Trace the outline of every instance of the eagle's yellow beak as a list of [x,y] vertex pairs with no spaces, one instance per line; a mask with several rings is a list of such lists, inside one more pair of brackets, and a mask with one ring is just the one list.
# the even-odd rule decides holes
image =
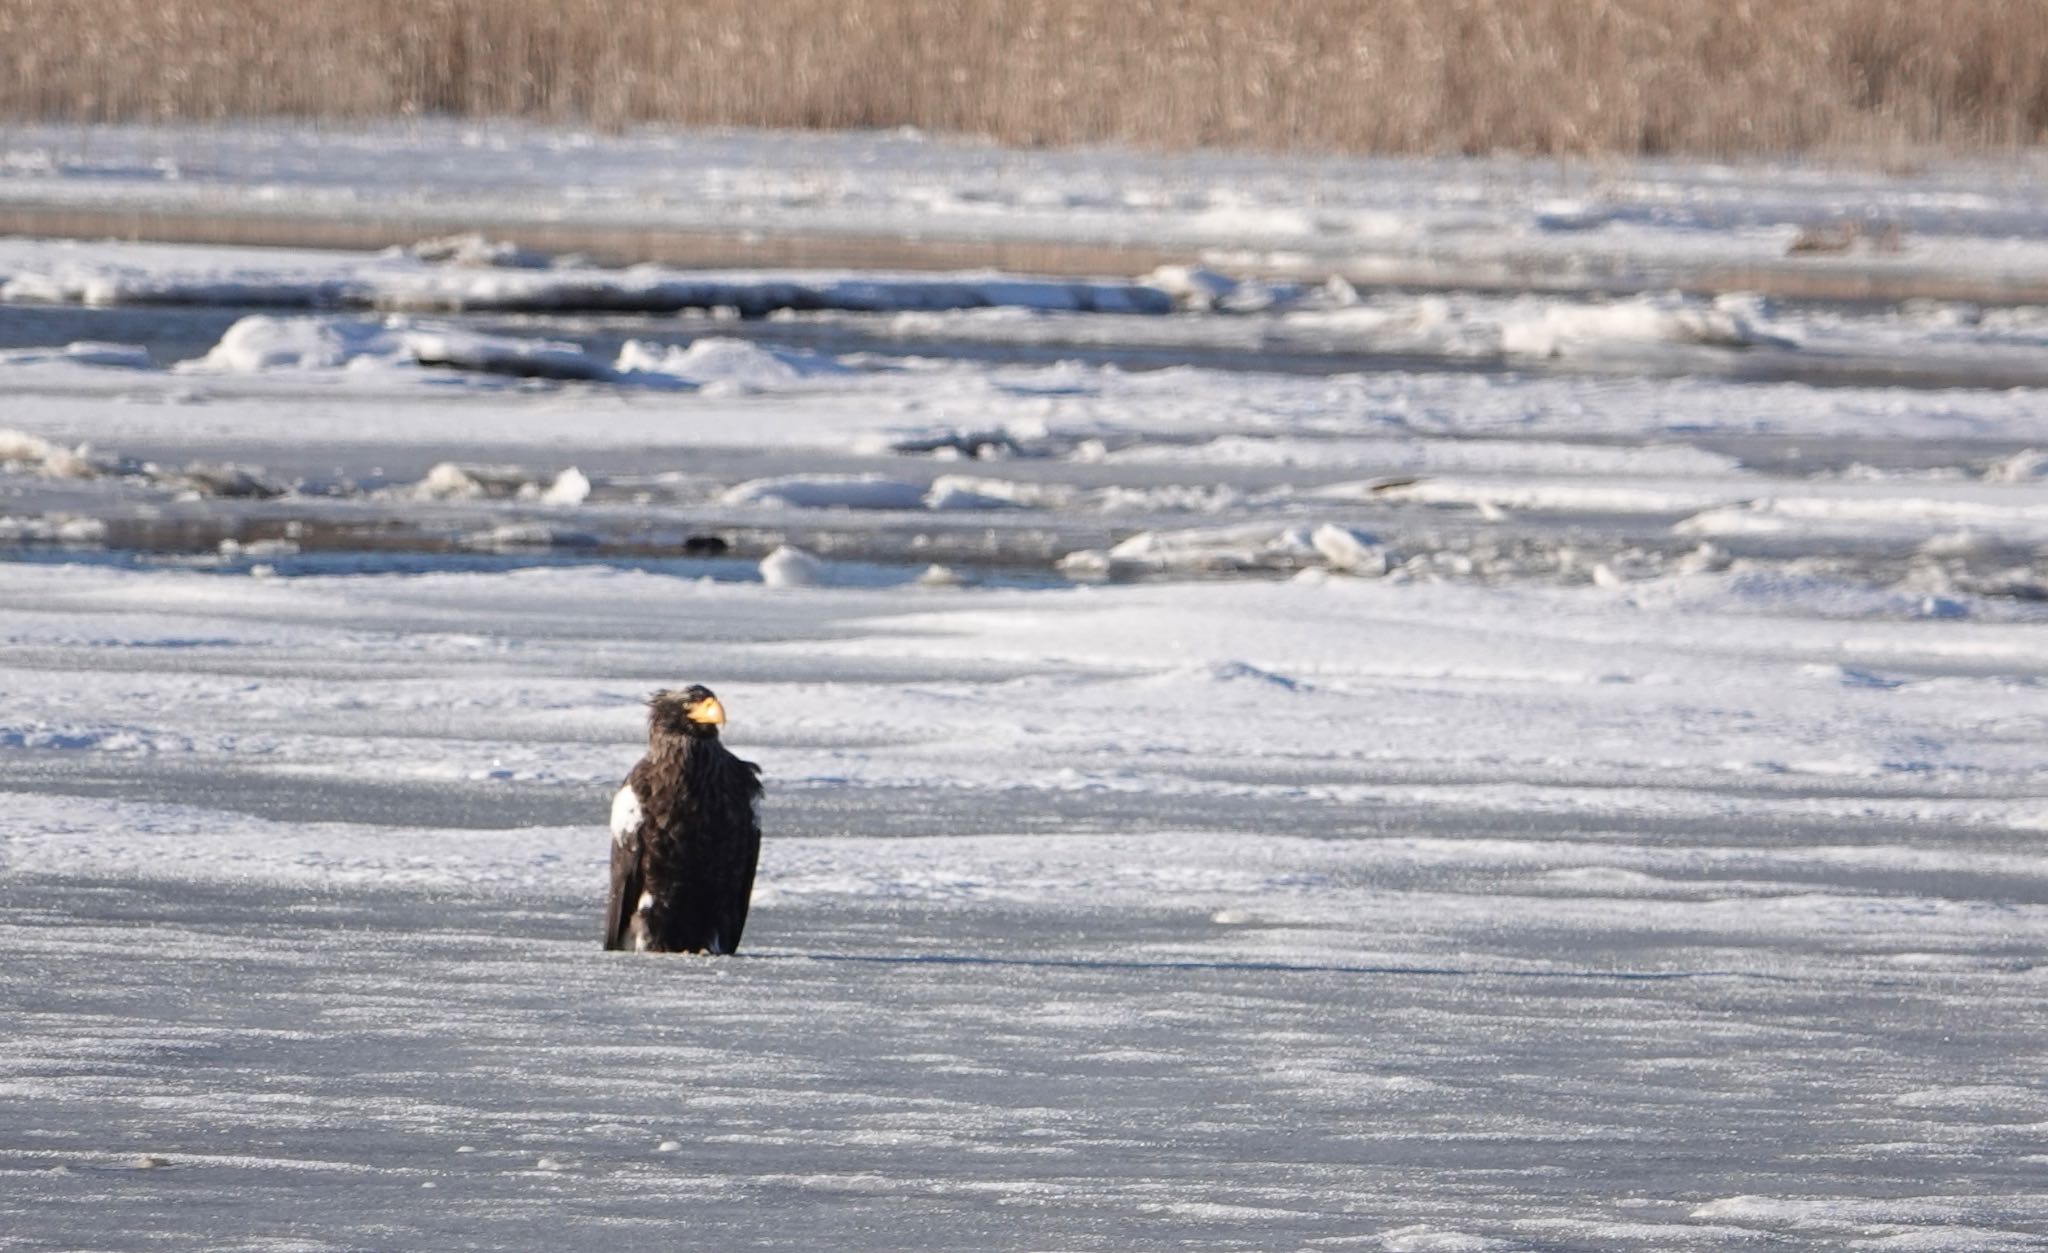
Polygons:
[[684,715],[692,722],[717,726],[725,725],[726,715],[722,705],[716,697],[707,697],[687,709]]

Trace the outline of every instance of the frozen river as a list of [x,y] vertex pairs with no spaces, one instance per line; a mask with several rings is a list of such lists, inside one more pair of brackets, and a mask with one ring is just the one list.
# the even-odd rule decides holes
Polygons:
[[[1479,1253],[2035,1249],[2048,1240],[2043,944],[2048,942],[2048,468],[2041,309],[1959,301],[1794,303],[1738,292],[1617,292],[1624,278],[1775,264],[1815,213],[1885,214],[1901,251],[1815,260],[1829,280],[1953,275],[2012,292],[2036,282],[2047,228],[2021,168],[1882,178],[1816,170],[1659,167],[1560,196],[1572,172],[1486,163],[1113,162],[868,138],[480,142],[432,127],[327,146],[302,170],[245,130],[0,136],[0,201],[218,212],[259,183],[277,213],[331,210],[317,167],[385,214],[475,208],[698,228],[707,214],[776,231],[932,226],[946,237],[1149,239],[1202,261],[1234,238],[1261,255],[1256,283],[1186,268],[1108,279],[614,270],[492,251],[475,258],[0,239],[0,1249],[757,1248],[1280,1249]],[[733,748],[764,767],[767,841],[746,950],[719,961],[599,952],[608,795],[638,754],[646,694],[693,681],[719,690]],[[1544,288],[1378,289],[1275,274],[1313,262],[1522,267]],[[790,156],[895,172],[880,179],[781,169]],[[589,180],[560,204],[558,158]]]

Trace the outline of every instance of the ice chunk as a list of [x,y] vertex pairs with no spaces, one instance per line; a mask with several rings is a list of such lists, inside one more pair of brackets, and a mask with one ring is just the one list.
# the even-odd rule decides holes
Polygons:
[[534,484],[523,468],[512,466],[461,465],[453,462],[443,462],[434,466],[423,479],[406,490],[408,495],[421,500],[466,500],[511,498]]
[[759,562],[759,570],[764,584],[774,587],[793,587],[812,586],[819,582],[824,564],[815,556],[799,548],[786,544],[778,547]]
[[1377,576],[1385,573],[1388,565],[1385,551],[1377,543],[1375,537],[1334,524],[1322,524],[1310,535],[1311,544],[1332,569],[1367,576]]
[[355,367],[430,365],[517,376],[602,381],[614,378],[613,369],[572,344],[480,334],[452,327],[413,323],[403,317],[380,321],[347,318],[250,316],[236,321],[205,356],[177,365],[180,371],[254,373],[277,370],[315,370]]
[[971,476],[949,475],[936,478],[922,499],[929,509],[941,511],[959,511],[1055,507],[1069,501],[1074,494],[1072,489],[1059,486]]
[[743,482],[726,491],[719,500],[723,505],[760,505],[793,508],[835,508],[875,510],[911,510],[924,508],[925,489],[919,484],[872,474],[854,475],[821,474],[784,476]]
[[1275,527],[1267,523],[1168,531],[1145,531],[1132,535],[1102,554],[1091,550],[1070,554],[1060,564],[1060,569],[1071,574],[1134,572],[1226,572],[1256,570],[1295,570],[1320,558],[1305,526]]
[[1238,288],[1237,281],[1214,271],[1195,266],[1181,265],[1162,265],[1144,277],[1141,282],[1166,293],[1172,298],[1176,309],[1207,313]]
[[592,483],[577,467],[571,466],[560,473],[548,487],[538,495],[542,503],[561,506],[573,506],[582,504],[589,496],[592,490]]
[[1503,314],[1499,326],[1501,351],[1511,356],[1558,358],[1607,345],[1652,344],[1686,344],[1740,350],[1760,345],[1791,346],[1788,340],[1765,332],[1756,324],[1754,312],[1735,302],[1710,304],[1666,298],[1644,297],[1604,304],[1545,302],[1526,312]]
[[196,360],[180,363],[177,369],[245,373],[275,370],[305,370],[337,368],[363,356],[396,361],[404,352],[400,336],[380,322],[331,318],[252,315],[236,321],[209,352]]
[[627,340],[614,363],[615,372],[629,380],[665,379],[727,393],[759,391],[787,385],[811,376],[849,373],[846,367],[830,357],[767,347],[731,337],[704,337],[684,347]]
[[2048,480],[2048,453],[2038,449],[2028,448],[1996,462],[1986,469],[1983,477],[1987,482],[2004,483],[2033,483]]

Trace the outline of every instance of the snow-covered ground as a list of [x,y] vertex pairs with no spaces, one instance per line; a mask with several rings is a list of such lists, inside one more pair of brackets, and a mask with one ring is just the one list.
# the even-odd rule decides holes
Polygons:
[[[1469,1250],[2022,1249],[2045,1240],[2042,950],[2047,936],[2048,314],[2020,304],[1798,304],[1745,295],[1423,292],[1248,281],[1183,267],[1085,282],[1009,275],[619,271],[468,246],[374,254],[0,239],[0,1249],[567,1247],[1124,1248]],[[0,201],[378,211],[398,205],[814,232],[884,227],[1260,250],[1394,240],[1413,257],[1530,249],[1577,269],[1780,259],[1795,230],[1845,218],[1901,225],[1898,255],[1859,242],[1834,261],[2025,277],[2048,246],[2031,165],[1886,178],[1820,170],[1328,162],[1006,153],[915,138],[587,137],[429,126],[364,135],[257,128],[0,132]],[[758,907],[740,958],[655,960],[597,952],[607,795],[636,756],[645,694],[691,680],[716,687],[769,788]]]
[[[2048,934],[2041,729],[2048,635],[2039,625],[1924,619],[1852,588],[1701,573],[1650,589],[1477,587],[1348,579],[1012,591],[765,588],[587,568],[490,575],[276,579],[13,566],[0,615],[4,826],[0,1175],[12,1248],[654,1244],[674,1234],[773,1247],[1262,1247],[1426,1249],[2022,1248],[2040,1239],[2040,952]],[[718,683],[735,747],[765,767],[770,835],[747,956],[729,961],[633,959],[596,951],[605,796],[636,751],[642,694],[682,675]]]

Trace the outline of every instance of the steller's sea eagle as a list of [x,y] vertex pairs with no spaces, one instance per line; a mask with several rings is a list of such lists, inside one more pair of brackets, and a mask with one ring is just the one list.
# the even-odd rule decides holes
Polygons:
[[614,798],[611,809],[611,875],[603,946],[609,950],[729,954],[737,949],[747,915],[761,839],[754,807],[761,793],[758,767],[731,754],[718,740],[725,717],[722,705],[706,687],[694,686],[682,691],[658,690],[649,700],[649,747]]

